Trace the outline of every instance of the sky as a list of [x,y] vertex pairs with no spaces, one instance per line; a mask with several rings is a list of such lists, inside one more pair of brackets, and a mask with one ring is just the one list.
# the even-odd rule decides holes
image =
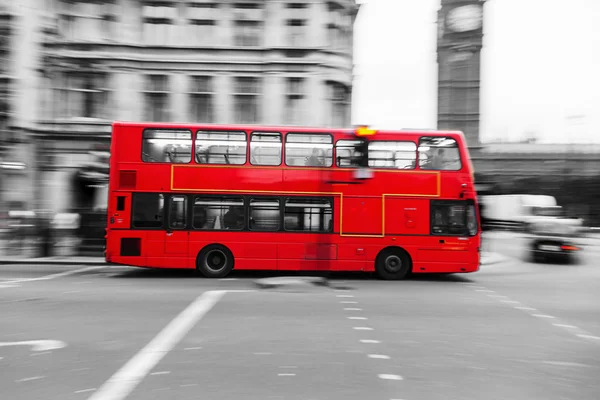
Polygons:
[[[484,11],[484,47],[482,53],[481,125],[480,135],[482,142],[517,141],[532,136],[545,143],[600,143],[600,0],[487,0]],[[353,124],[365,124],[377,128],[436,128],[437,105],[436,20],[441,0],[361,0],[362,5],[355,27],[355,76],[352,119]]]

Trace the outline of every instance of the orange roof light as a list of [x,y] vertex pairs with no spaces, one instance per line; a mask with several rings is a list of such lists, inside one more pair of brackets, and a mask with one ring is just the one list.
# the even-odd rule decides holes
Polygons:
[[369,128],[365,126],[360,126],[362,127],[358,127],[355,132],[356,136],[371,136],[376,134],[377,132],[376,130],[370,129]]

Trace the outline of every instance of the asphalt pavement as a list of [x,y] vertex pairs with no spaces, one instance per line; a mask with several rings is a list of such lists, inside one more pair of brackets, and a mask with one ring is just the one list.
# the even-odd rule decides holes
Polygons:
[[327,287],[287,278],[288,285],[268,289],[256,284],[256,280],[274,275],[239,273],[222,280],[206,280],[189,271],[163,271],[109,266],[28,264],[0,265],[0,385],[3,399],[233,399],[397,399],[410,400],[465,399],[472,400],[600,399],[600,259],[592,249],[576,265],[532,264],[519,258],[519,236],[494,237],[487,245],[506,255],[506,259],[470,275],[422,276],[399,282],[387,282],[361,275],[333,275]]

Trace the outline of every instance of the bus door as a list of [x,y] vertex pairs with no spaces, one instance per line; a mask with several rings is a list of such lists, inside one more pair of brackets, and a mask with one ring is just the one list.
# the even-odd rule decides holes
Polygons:
[[164,232],[164,252],[165,256],[180,257],[187,257],[188,253],[189,231],[186,229],[188,225],[188,197],[185,195],[172,195],[168,197],[168,206],[166,230]]

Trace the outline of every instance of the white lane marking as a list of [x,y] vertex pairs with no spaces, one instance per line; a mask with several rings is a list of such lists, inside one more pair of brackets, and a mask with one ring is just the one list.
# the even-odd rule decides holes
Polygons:
[[377,344],[381,343],[380,341],[371,339],[361,339],[360,341],[361,343],[372,344]]
[[345,311],[362,311],[362,309],[360,308],[344,308]]
[[403,379],[400,375],[386,374],[380,374],[377,376],[381,379],[388,380],[403,380]]
[[278,376],[296,376],[296,374],[294,373],[279,373]]
[[198,384],[196,383],[192,383],[194,384],[181,384],[180,387],[191,387],[198,386]]
[[360,317],[351,316],[347,317],[348,319],[353,320],[367,320],[367,318],[365,317]]
[[223,278],[219,279],[219,281],[236,281],[240,279],[237,278]]
[[24,346],[32,346],[32,350],[37,352],[44,351],[59,349],[66,347],[66,343],[56,340],[34,340],[32,341],[8,342],[0,342],[0,347],[17,346],[23,345]]
[[142,380],[160,361],[217,303],[225,295],[226,291],[207,291],[200,296],[186,308],[174,319],[149,343],[142,349],[118,371],[95,393],[88,400],[121,400],[126,398]]
[[355,296],[351,295],[336,295],[337,298],[352,298]]
[[390,359],[390,357],[386,355],[376,354],[369,354],[368,356],[369,358],[378,359]]
[[15,283],[2,283],[4,284],[0,284],[0,288],[13,288],[20,287],[20,285]]
[[77,393],[84,393],[94,391],[97,389],[95,388],[89,388],[91,389],[88,389],[78,390],[73,393],[79,394]]
[[183,349],[188,351],[191,350],[199,350],[203,348],[201,347],[187,347],[189,348],[187,348]]
[[354,301],[342,301],[339,303],[344,304],[358,304],[358,302]]
[[34,353],[30,354],[30,356],[37,356],[42,355],[51,354],[51,351],[42,351],[44,352]]
[[474,291],[479,292],[490,293],[494,293],[494,291],[492,290],[482,289],[478,289]]
[[44,376],[33,376],[35,377],[30,377],[17,380],[15,382],[19,383],[24,382],[25,382],[42,379],[46,377]]
[[537,311],[537,309],[529,307],[522,306],[513,307],[515,308],[515,309],[527,311]]
[[555,319],[555,317],[550,315],[540,314],[532,314],[532,316],[540,318]]
[[155,376],[158,375],[166,375],[171,373],[171,371],[156,371],[158,372],[154,372],[149,375]]
[[353,327],[354,330],[365,331],[372,331],[373,329],[374,328],[366,327]]
[[581,338],[588,339],[600,340],[600,337],[592,335],[586,334],[579,334],[575,335]]
[[[556,327],[568,329],[570,333],[578,337],[583,339],[600,340],[600,337],[591,334],[573,325],[557,323],[551,324]],[[539,311],[535,308],[520,305],[518,306],[514,306],[514,309],[528,311],[530,316],[542,319],[552,320],[556,320],[556,317],[551,315],[539,313]],[[497,300],[502,303],[509,304],[520,304],[520,302],[510,300],[505,296],[487,295],[490,297],[504,297],[507,299],[503,300],[498,298]],[[481,289],[476,291],[482,291]]]
[[570,329],[579,329],[578,327],[573,325],[563,324],[554,323],[553,325],[557,327],[565,328]]
[[15,283],[19,283],[39,281],[49,280],[53,279],[85,272],[100,269],[104,267],[100,266],[92,266],[94,267],[89,267],[66,271],[59,273],[44,276],[35,278],[30,278],[16,279],[5,283],[11,284]]

